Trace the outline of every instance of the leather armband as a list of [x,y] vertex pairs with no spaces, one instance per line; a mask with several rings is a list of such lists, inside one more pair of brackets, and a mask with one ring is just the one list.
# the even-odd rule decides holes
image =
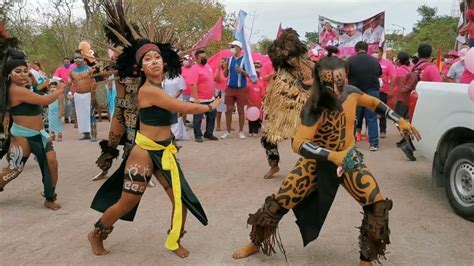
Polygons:
[[331,151],[327,149],[323,148],[319,146],[314,143],[308,142],[302,144],[299,150],[299,154],[302,156],[307,159],[323,159],[328,160],[329,155]]
[[386,103],[381,102],[377,107],[375,111],[377,114],[382,115],[397,123],[401,118],[400,116],[385,104]]

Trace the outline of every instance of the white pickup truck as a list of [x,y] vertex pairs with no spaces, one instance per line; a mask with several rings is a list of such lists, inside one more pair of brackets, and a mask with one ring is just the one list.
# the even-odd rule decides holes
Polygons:
[[433,183],[440,187],[444,186],[450,204],[456,213],[466,219],[474,221],[474,91],[468,93],[469,85],[449,83],[419,82],[416,88],[416,92],[412,93],[412,105],[414,104],[413,98],[417,98],[415,106],[410,105],[410,109],[414,108],[412,123],[420,132],[422,139],[419,143],[415,143],[416,148],[422,156],[432,161],[432,173]]

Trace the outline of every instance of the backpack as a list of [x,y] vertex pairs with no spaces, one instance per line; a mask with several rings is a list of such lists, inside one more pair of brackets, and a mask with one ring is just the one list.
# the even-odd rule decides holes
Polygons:
[[416,89],[417,84],[421,79],[421,75],[424,69],[428,66],[432,64],[432,63],[424,61],[415,65],[410,73],[407,74],[405,80],[405,86],[403,90],[405,92],[411,91]]

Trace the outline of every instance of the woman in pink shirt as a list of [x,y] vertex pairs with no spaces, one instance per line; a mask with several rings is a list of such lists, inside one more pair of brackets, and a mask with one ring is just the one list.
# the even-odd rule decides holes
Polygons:
[[411,90],[407,89],[405,85],[406,85],[406,75],[412,71],[410,64],[409,55],[404,52],[399,52],[397,56],[397,61],[398,67],[396,70],[396,76],[394,84],[393,92],[394,98],[393,102],[395,106],[395,110],[401,117],[408,118],[408,111],[409,101]]
[[324,29],[321,33],[319,38],[320,40],[320,45],[325,48],[327,46],[336,46],[338,45],[337,40],[338,36],[337,35],[333,30],[332,25],[327,21],[326,23],[325,21]]
[[[382,77],[381,75],[383,85],[380,88],[380,97],[379,95],[380,100],[386,104],[388,100],[388,96],[391,92],[394,82],[396,76],[396,72],[394,64],[389,60],[383,59],[383,47],[378,47],[375,51],[375,55],[379,61],[382,71]],[[386,116],[381,116],[379,125],[380,129],[380,137],[385,139],[386,133]]]

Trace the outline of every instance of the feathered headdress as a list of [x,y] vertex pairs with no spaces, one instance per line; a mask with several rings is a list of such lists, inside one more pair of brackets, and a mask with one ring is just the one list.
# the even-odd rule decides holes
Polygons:
[[107,0],[102,3],[107,17],[107,22],[105,26],[105,30],[108,40],[113,46],[114,52],[119,54],[116,65],[120,77],[138,77],[139,74],[137,70],[140,62],[136,60],[135,56],[140,47],[149,43],[156,45],[159,49],[165,65],[164,70],[171,79],[177,76],[181,73],[181,68],[180,57],[173,45],[177,44],[173,31],[165,29],[160,29],[150,26],[146,26],[141,22],[141,27],[136,24],[132,24],[126,17],[126,13],[129,7],[124,5],[122,0],[112,1],[114,0]]

